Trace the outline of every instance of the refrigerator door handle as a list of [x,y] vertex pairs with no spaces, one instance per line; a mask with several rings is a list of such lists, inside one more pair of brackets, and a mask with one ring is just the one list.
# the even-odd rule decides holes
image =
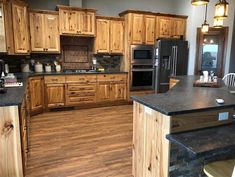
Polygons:
[[178,46],[175,46],[175,77],[177,74],[177,67],[178,53]]
[[174,57],[175,53],[174,51],[175,51],[174,47],[176,46],[172,46],[172,53],[171,58],[172,62],[171,66],[172,64],[171,69],[171,73],[172,77],[174,74],[174,61],[175,55]]

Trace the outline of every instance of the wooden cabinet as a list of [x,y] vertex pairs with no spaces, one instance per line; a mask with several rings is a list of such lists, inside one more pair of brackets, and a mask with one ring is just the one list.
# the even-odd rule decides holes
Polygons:
[[81,34],[87,35],[91,35],[91,36],[95,34],[95,14],[94,12],[90,12],[83,11],[79,12],[80,23],[79,23]]
[[158,16],[160,17],[157,17],[157,27],[156,32],[157,38],[178,38],[185,37],[186,27],[186,19],[184,18],[178,18],[162,16]]
[[131,44],[142,44],[153,45],[155,41],[155,25],[156,17],[153,15],[136,14],[132,14],[131,35],[132,33]]
[[59,5],[61,6],[57,6],[59,10],[60,34],[64,35],[69,34],[87,36],[94,36],[95,34],[95,16],[96,10],[92,9],[86,9],[71,7],[67,6],[63,6]]
[[186,31],[186,19],[180,18],[172,18],[172,37],[179,38],[182,36],[185,37]]
[[29,34],[28,23],[28,14],[26,5],[21,5],[23,4],[14,2],[12,5],[12,15],[13,29],[14,43],[15,53],[18,54],[26,54],[30,52]]
[[101,102],[106,101],[117,101],[126,100],[127,98],[127,75],[125,74],[110,74],[108,75],[98,75],[97,78],[98,83],[97,86],[97,101]]
[[30,13],[30,24],[31,44],[31,48],[32,52],[41,52],[48,53],[46,52],[55,53],[59,53],[60,51],[60,44],[59,29],[58,24],[59,26],[58,16],[57,12],[42,11],[44,12],[32,11]]
[[0,42],[1,40],[0,45],[0,53],[5,52],[3,53],[7,52],[6,44],[6,40],[5,27],[5,20],[4,11],[3,7],[4,9],[3,3],[0,3]]
[[106,19],[97,19],[96,22],[97,33],[95,41],[95,52],[98,53],[109,53],[110,51],[110,46],[109,42],[110,36],[109,28],[110,26],[110,21]]
[[61,75],[62,76],[46,76],[44,77],[45,83],[45,104],[47,108],[51,108],[64,106],[65,104],[65,76]]
[[132,21],[133,21],[131,25],[132,26],[131,33],[132,35],[131,44],[143,44],[144,40],[144,15],[140,14],[132,14]]
[[124,21],[122,20],[111,20],[110,23],[110,53],[117,54],[123,54],[124,52]]
[[44,106],[44,82],[43,77],[31,77],[33,78],[29,78],[29,91],[30,109],[30,114],[32,115],[43,112]]
[[97,17],[96,23],[97,31],[95,42],[95,53],[102,53],[119,54],[123,54],[124,52],[124,22],[122,18],[104,17]]
[[155,43],[155,30],[156,26],[155,28],[156,17],[151,15],[145,15],[145,44],[147,44],[151,45]]
[[57,107],[64,106],[65,104],[65,85],[63,84],[45,84],[45,88],[46,96],[45,95],[46,100],[46,104],[47,108]]

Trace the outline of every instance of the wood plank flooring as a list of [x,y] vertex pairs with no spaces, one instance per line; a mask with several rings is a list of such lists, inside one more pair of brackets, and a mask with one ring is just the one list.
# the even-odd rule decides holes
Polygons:
[[30,154],[27,171],[27,177],[131,177],[132,136],[133,116],[132,105],[127,105],[123,106],[119,106],[88,109],[53,112],[46,113],[32,117],[30,124],[29,140],[30,146]]

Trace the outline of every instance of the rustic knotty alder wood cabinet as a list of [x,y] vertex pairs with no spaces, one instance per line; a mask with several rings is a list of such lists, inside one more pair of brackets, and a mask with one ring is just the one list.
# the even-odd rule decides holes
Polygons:
[[56,7],[59,9],[59,18],[60,34],[63,35],[72,35],[91,36],[95,36],[95,18],[96,10],[94,9],[86,9],[82,8],[65,6],[60,5]]
[[43,112],[44,106],[44,80],[42,76],[38,76],[40,77],[33,77],[29,78],[29,93],[30,107],[30,111],[31,115]]
[[59,53],[60,51],[60,44],[59,23],[59,17],[58,12],[54,11],[31,10],[30,10],[29,17],[30,21],[30,25],[31,45],[31,51],[33,52],[54,53]]
[[100,16],[96,17],[96,27],[97,29],[95,43],[95,53],[100,53],[119,54],[123,54],[124,52],[124,20],[123,18],[111,17],[103,17]]
[[176,17],[162,16],[158,16],[157,18],[156,35],[157,38],[181,38],[181,37],[185,38],[186,32],[186,17]]
[[[25,2],[14,0],[10,0],[8,1],[1,1],[1,5],[2,15],[0,22],[0,30],[2,42],[0,50],[0,52],[5,52],[8,54],[29,54],[30,52],[29,30],[28,21],[28,14],[27,5]],[[4,31],[2,30],[5,29]]]

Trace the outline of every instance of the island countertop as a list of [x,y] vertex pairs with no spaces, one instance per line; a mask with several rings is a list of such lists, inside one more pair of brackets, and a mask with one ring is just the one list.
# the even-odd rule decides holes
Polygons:
[[[198,76],[179,76],[175,78],[180,80],[175,86],[166,93],[156,94],[151,94],[144,96],[133,96],[132,98],[133,100],[161,113],[167,115],[175,115],[188,113],[192,113],[200,111],[213,110],[224,108],[228,108],[235,107],[235,94],[230,93],[227,87],[222,84],[220,88],[193,87],[193,82],[198,79]],[[219,104],[215,101],[218,98],[224,99],[225,103],[223,104]]]

